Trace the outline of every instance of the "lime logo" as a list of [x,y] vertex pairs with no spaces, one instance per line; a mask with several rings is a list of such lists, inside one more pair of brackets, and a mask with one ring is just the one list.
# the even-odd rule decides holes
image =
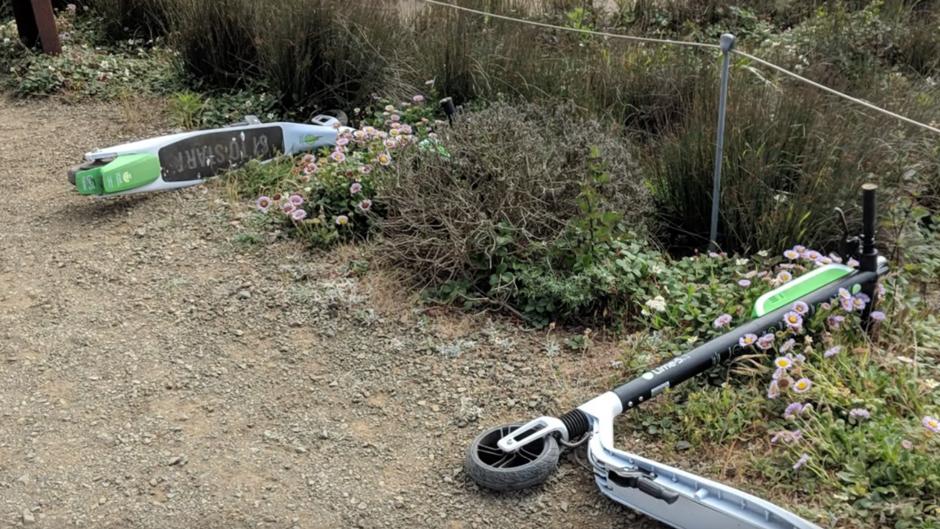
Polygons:
[[321,138],[318,136],[312,135],[308,135],[303,138],[304,143],[311,144],[315,143]]
[[131,173],[127,171],[125,171],[122,175],[122,179],[124,183],[128,183],[131,181],[132,177]]

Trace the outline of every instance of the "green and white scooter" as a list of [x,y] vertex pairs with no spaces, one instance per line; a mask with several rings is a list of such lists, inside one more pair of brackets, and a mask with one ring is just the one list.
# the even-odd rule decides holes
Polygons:
[[271,160],[279,155],[310,151],[335,144],[338,132],[344,127],[344,116],[338,117],[318,115],[307,124],[285,122],[261,123],[255,116],[248,116],[244,122],[221,128],[173,134],[114,146],[87,153],[86,162],[69,170],[69,181],[81,195],[102,196],[114,196],[176,189],[196,185],[227,170],[239,167],[251,160]]
[[765,500],[729,486],[617,448],[614,444],[614,418],[641,405],[670,388],[706,372],[715,366],[753,351],[740,345],[741,337],[775,331],[786,325],[784,317],[796,303],[804,304],[808,311],[846,295],[866,296],[862,316],[866,326],[877,295],[877,283],[889,270],[887,260],[879,255],[875,245],[875,186],[867,183],[863,188],[863,225],[861,237],[850,236],[846,227],[843,254],[859,260],[858,269],[838,264],[825,265],[763,295],[755,304],[752,320],[648,371],[621,386],[597,396],[559,417],[542,416],[526,423],[516,423],[493,427],[480,433],[468,447],[465,464],[466,473],[480,486],[497,491],[519,490],[545,482],[557,466],[562,449],[586,443],[588,457],[597,486],[604,495],[619,503],[673,527],[684,529],[820,529],[817,525]]

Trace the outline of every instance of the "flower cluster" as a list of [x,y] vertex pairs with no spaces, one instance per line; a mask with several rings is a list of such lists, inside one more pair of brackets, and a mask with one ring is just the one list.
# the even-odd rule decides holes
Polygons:
[[431,111],[423,105],[424,96],[415,96],[412,101],[396,105],[386,105],[382,111],[365,120],[361,127],[354,129],[337,125],[337,140],[332,148],[306,154],[296,160],[290,178],[283,183],[291,192],[277,195],[259,197],[256,202],[258,211],[267,214],[285,215],[296,228],[315,244],[326,245],[334,241],[365,236],[368,232],[376,209],[375,199],[383,171],[393,164],[397,151],[413,146],[433,133],[430,119],[422,115]]
[[[874,294],[840,289],[833,300],[812,307],[801,301],[794,302],[784,313],[777,331],[758,336],[751,334],[740,337],[738,345],[762,352],[776,351],[772,374],[767,386],[767,398],[785,401],[781,415],[783,420],[803,425],[816,439],[820,416],[815,413],[818,406],[820,415],[838,412],[843,419],[845,427],[868,428],[880,419],[871,407],[856,405],[833,409],[832,378],[823,378],[819,390],[812,379],[844,369],[835,366],[852,360],[842,358],[845,347],[835,341],[837,337],[851,337],[844,330],[859,329],[856,322],[867,313],[874,324],[886,321],[884,311],[872,310],[873,298],[884,297],[884,288],[879,284]],[[813,268],[843,261],[838,255],[828,255],[800,246],[796,246],[784,252],[784,261],[771,271],[749,271],[742,280],[760,280],[768,286],[782,285]],[[819,448],[812,443],[807,444],[803,428],[771,431],[771,443],[790,447],[786,450],[798,457],[792,465],[793,470],[798,470],[809,464]],[[930,434],[940,433],[940,419],[924,415],[920,425]],[[716,329],[731,326],[731,315],[723,314],[712,323]],[[905,450],[914,450],[915,446],[909,439],[899,439]],[[845,264],[854,267],[859,264],[850,258]],[[811,361],[827,364],[810,365]],[[835,402],[848,395],[841,394]],[[823,344],[818,348],[817,340]]]
[[268,213],[273,210],[284,215],[293,222],[302,222],[307,216],[307,212],[303,207],[306,200],[299,194],[295,193],[286,196],[279,193],[270,197],[263,195],[256,200],[256,206],[258,210],[263,213]]
[[[789,261],[794,262],[801,262],[806,265],[823,266],[834,263],[839,264],[843,263],[843,259],[839,256],[833,253],[825,255],[818,251],[806,247],[802,245],[797,245],[790,249],[783,252],[783,256]],[[860,264],[854,258],[850,258],[845,263],[847,266],[856,267]]]
[[[791,302],[778,310],[769,330],[736,333],[735,346],[743,356],[739,373],[763,372],[746,399],[729,399],[725,387],[688,405],[696,425],[727,416],[731,407],[750,409],[763,420],[750,426],[772,448],[766,475],[778,476],[781,471],[794,474],[792,482],[800,487],[809,480],[832,487],[851,497],[862,497],[875,487],[874,475],[880,480],[877,486],[909,487],[910,495],[919,496],[925,477],[936,473],[928,462],[940,442],[940,421],[934,397],[923,395],[940,384],[913,376],[917,367],[931,364],[927,359],[901,356],[909,347],[891,348],[902,335],[892,328],[882,306],[905,307],[902,282],[883,281],[892,292],[886,296],[883,288],[832,290],[832,299],[822,303]],[[683,330],[676,342],[721,334],[747,321],[755,300],[766,292],[797,279],[819,267],[840,263],[854,265],[854,261],[796,246],[781,256],[751,256],[747,259],[720,254],[687,258],[655,271],[655,281],[645,290],[650,326],[658,330],[668,325]],[[683,424],[683,436],[706,438],[709,432]],[[753,369],[747,364],[756,360],[768,364],[766,369]],[[671,281],[673,272],[683,281]],[[906,396],[896,400],[896,390]],[[665,307],[665,314],[653,307]]]

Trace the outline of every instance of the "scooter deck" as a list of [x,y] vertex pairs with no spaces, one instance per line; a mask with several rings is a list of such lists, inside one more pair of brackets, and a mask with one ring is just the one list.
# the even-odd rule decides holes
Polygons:
[[615,448],[613,430],[614,419],[623,411],[620,399],[614,392],[607,392],[578,407],[588,416],[593,434],[588,443],[588,454],[597,486],[603,494],[614,501],[678,529],[821,529],[817,526],[772,503],[729,486],[683,470]]

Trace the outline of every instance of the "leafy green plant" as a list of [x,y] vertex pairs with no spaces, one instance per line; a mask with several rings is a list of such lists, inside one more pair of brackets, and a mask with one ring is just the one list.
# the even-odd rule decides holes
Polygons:
[[202,97],[197,93],[189,91],[182,91],[171,96],[168,105],[168,110],[170,114],[172,122],[177,126],[186,129],[194,129],[200,121],[199,117],[205,104]]
[[224,126],[243,121],[246,116],[253,115],[264,121],[276,121],[282,117],[276,96],[259,88],[231,91],[211,91],[202,96],[202,105],[198,112],[198,123],[200,127],[207,128]]
[[181,81],[177,66],[171,51],[158,46],[144,48],[132,41],[113,46],[103,47],[96,45],[99,29],[96,20],[80,18],[67,10],[57,17],[56,22],[61,32],[62,52],[57,55],[47,55],[26,48],[19,42],[13,22],[0,25],[0,64],[3,68],[1,81],[16,95],[23,97],[62,94],[78,97],[112,98],[127,91],[157,94],[179,89]]

